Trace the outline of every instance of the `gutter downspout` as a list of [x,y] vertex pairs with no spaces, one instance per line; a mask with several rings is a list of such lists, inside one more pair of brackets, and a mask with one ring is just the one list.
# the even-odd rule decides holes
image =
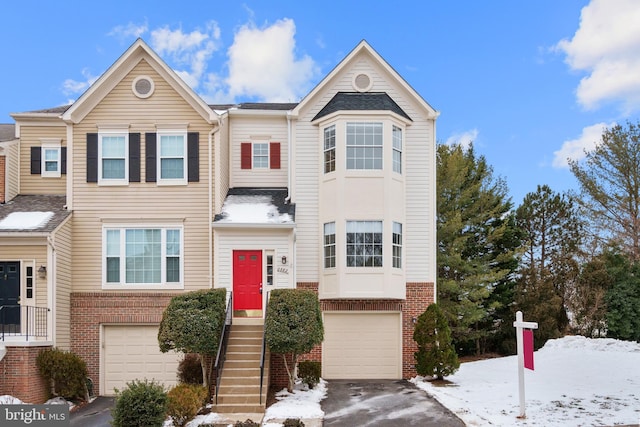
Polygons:
[[50,339],[55,345],[56,317],[56,300],[57,291],[54,287],[56,282],[55,278],[56,276],[56,264],[57,252],[55,247],[55,243],[51,236],[47,236],[47,243],[51,250],[48,254],[47,259],[48,268],[47,275],[47,283],[48,303],[51,310],[49,311],[50,315],[50,330],[46,332],[52,338]]
[[209,270],[208,274],[209,278],[209,288],[213,288],[213,230],[211,224],[213,209],[213,140],[214,136],[222,126],[220,117],[218,117],[218,122],[209,133],[208,138],[208,212],[207,216],[208,232],[208,250],[209,254],[208,258]]
[[287,196],[285,199],[285,203],[288,204],[291,199],[291,194],[292,170],[292,162],[291,164],[292,153],[291,146],[292,148],[291,139],[291,115],[289,110],[286,115],[287,119],[287,155],[288,160],[287,169],[288,167],[287,176],[288,181],[287,184]]
[[[436,134],[436,117],[433,118],[432,137],[433,145],[434,149],[432,158],[434,170],[431,181],[433,192],[432,197],[433,207],[432,211],[433,231],[436,232],[437,214],[437,193],[436,189],[437,183],[435,171],[435,168],[437,164],[437,145],[435,140]],[[434,291],[433,302],[437,304],[437,263],[436,259],[437,249],[437,240],[433,246],[436,251],[431,262],[432,266],[433,282]]]

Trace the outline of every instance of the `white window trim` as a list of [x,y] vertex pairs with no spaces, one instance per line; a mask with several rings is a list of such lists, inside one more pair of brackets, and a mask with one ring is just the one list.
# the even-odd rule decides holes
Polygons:
[[[252,150],[251,157],[252,165],[252,169],[257,170],[270,170],[271,156],[271,146],[270,141],[252,141],[251,146]],[[266,145],[267,149],[267,153],[266,155],[267,161],[266,166],[256,166],[255,157],[256,153],[255,152],[255,148],[258,144],[262,145]]]
[[[98,185],[107,186],[112,185],[116,186],[129,184],[129,136],[128,129],[122,130],[100,130],[98,136]],[[103,178],[103,171],[102,162],[103,164],[102,152],[103,136],[124,136],[125,140],[125,149],[124,158],[125,162],[124,169],[124,178],[114,179],[107,179]]]
[[[156,157],[157,185],[161,186],[166,185],[188,185],[188,147],[187,140],[188,136],[186,130],[162,130],[158,129],[157,132],[156,144],[157,144],[156,150],[157,154]],[[161,140],[162,136],[183,136],[183,171],[184,173],[183,178],[175,179],[162,178],[162,172],[161,161],[163,158],[161,155]]]
[[[184,229],[183,225],[167,224],[129,225],[111,225],[103,226],[102,235],[102,289],[109,290],[154,289],[152,290],[179,289],[184,289],[184,259],[185,255],[184,246]],[[161,283],[125,283],[126,277],[126,229],[162,229],[161,246]],[[166,282],[166,230],[180,230],[180,278],[179,282]],[[107,282],[107,247],[106,243],[108,230],[120,230],[120,282]]]
[[[392,157],[391,161],[392,165],[392,171],[402,176],[403,172],[403,165],[404,133],[404,129],[401,127],[394,124],[392,126],[391,144],[392,148]],[[394,130],[398,130],[400,133],[400,147],[396,149],[394,138]],[[399,153],[400,159],[399,167],[399,171],[395,171],[395,161],[393,156],[396,152]]]
[[[386,266],[385,257],[385,245],[384,228],[385,224],[383,220],[372,219],[368,220],[347,220],[344,235],[344,243],[345,253],[344,257],[346,268],[350,270],[358,270],[362,271],[365,270],[382,269]],[[380,230],[381,240],[380,245],[382,249],[382,253],[380,256],[381,265],[377,266],[349,266],[348,258],[349,258],[348,251],[348,240],[347,235],[349,232],[349,223],[373,223],[380,224]],[[377,254],[372,256],[377,257]]]
[[[344,135],[345,156],[344,160],[345,170],[349,173],[359,173],[384,172],[385,168],[385,156],[384,152],[385,148],[385,124],[384,120],[377,121],[365,120],[345,120]],[[349,145],[348,140],[349,125],[355,125],[357,124],[372,124],[381,126],[381,134],[382,140],[380,145]],[[381,162],[380,168],[349,168],[349,158],[348,151],[350,147],[361,148],[361,147],[372,148],[379,148],[381,151],[380,163]]]
[[[43,142],[41,146],[41,176],[45,178],[60,178],[61,176],[62,160],[61,155],[62,157],[61,142]],[[47,150],[53,150],[57,151],[57,171],[47,171],[46,168],[46,154],[45,154]]]
[[[335,124],[327,125],[323,130],[323,151],[322,156],[323,170],[323,174],[328,174],[336,172],[337,162],[337,151],[336,147],[337,143],[337,128]],[[328,171],[327,172],[327,167],[326,156],[328,152],[333,152],[333,169]],[[327,132],[331,130],[333,131],[333,146],[329,148],[326,147],[327,141]]]

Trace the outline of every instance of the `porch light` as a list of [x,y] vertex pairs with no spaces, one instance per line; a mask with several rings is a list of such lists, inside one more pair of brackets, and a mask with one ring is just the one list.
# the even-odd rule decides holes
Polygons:
[[46,278],[46,267],[47,266],[41,265],[37,271],[38,273],[39,278],[43,279]]
[[287,258],[286,256],[282,256],[281,261],[281,262],[283,265],[287,263]]

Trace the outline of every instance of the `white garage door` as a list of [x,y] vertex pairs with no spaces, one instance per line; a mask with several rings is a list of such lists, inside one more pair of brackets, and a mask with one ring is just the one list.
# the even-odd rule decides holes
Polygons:
[[401,353],[401,315],[395,312],[341,313],[324,312],[324,319],[325,336],[322,348],[322,362],[323,378],[330,379],[398,379],[402,377]]
[[126,383],[136,379],[142,380],[146,379],[150,380],[154,379],[167,387],[171,387],[177,383],[176,372],[182,354],[172,351],[165,353],[160,352],[157,339],[158,325],[138,326],[104,326],[103,349],[104,359],[103,378],[101,390],[102,395],[114,395],[114,388],[121,390],[126,387]]

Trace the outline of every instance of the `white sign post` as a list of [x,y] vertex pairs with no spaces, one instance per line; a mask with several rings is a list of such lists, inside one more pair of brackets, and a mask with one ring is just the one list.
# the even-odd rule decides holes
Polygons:
[[523,333],[524,329],[538,329],[538,322],[523,322],[523,315],[521,311],[517,311],[516,316],[516,320],[513,325],[516,329],[518,364],[519,395],[520,407],[520,414],[518,418],[526,418],[525,409],[525,400],[524,377],[524,361],[525,357]]

